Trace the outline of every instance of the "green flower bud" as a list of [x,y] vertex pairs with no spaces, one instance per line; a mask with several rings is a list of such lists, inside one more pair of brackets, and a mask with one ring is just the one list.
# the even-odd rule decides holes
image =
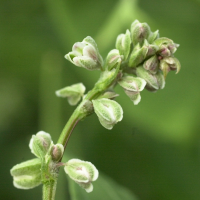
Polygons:
[[146,70],[141,66],[137,68],[136,67],[136,72],[137,76],[143,78],[147,83],[146,88],[152,90],[150,89],[154,90],[163,89],[165,85],[165,80],[163,75],[162,72],[159,71],[155,74],[151,74],[150,72]]
[[127,59],[130,52],[131,43],[131,39],[130,32],[128,29],[125,34],[122,34],[118,35],[116,42],[116,49],[118,49],[120,53],[120,54],[124,56],[123,59],[125,60]]
[[55,144],[57,145],[53,145],[51,148],[50,153],[51,157],[54,162],[58,162],[62,157],[64,152],[64,148],[62,144]]
[[115,101],[103,98],[102,99],[98,99],[91,101],[93,102],[94,110],[98,117],[101,124],[107,129],[112,129],[114,125],[118,122],[122,120],[123,116],[123,111],[120,105],[116,102]]
[[152,45],[147,42],[147,40],[145,40],[144,45],[143,44],[142,48],[138,48],[138,45],[136,45],[136,46],[133,50],[130,56],[128,65],[131,67],[136,67],[140,64],[147,58],[153,55],[157,52],[158,48],[156,45]]
[[124,76],[124,78],[123,76],[119,82],[118,80],[119,85],[122,86],[125,92],[129,98],[133,101],[134,105],[137,105],[140,101],[141,100],[140,91],[142,91],[144,88],[146,84],[146,81],[144,79],[137,77],[128,76]]
[[87,68],[85,69],[92,70],[101,69],[103,65],[103,60],[98,50],[97,45],[93,38],[89,36],[87,36],[82,42],[78,42],[74,44],[72,48],[72,52],[69,53],[65,55],[66,56],[64,57],[77,66],[80,67]]
[[178,59],[174,57],[165,57],[167,58],[163,58],[160,62],[160,68],[162,71],[165,78],[166,78],[167,75],[169,71],[174,70],[176,70],[176,74],[180,71],[181,67],[181,65]]
[[148,50],[146,46],[144,46],[141,48],[138,47],[141,45],[137,44],[133,50],[130,56],[128,64],[129,67],[135,67],[144,61],[145,57],[147,54]]
[[120,64],[122,60],[120,55],[119,50],[115,49],[114,49],[110,51],[107,56],[106,61],[106,66],[109,71],[113,69],[114,68],[116,68],[118,64]]
[[124,88],[126,90],[136,92],[140,91],[139,92],[143,90],[146,84],[146,81],[144,79],[137,77],[130,76],[126,75],[128,76],[123,76],[118,82],[120,86]]
[[88,192],[92,192],[93,188],[93,186],[91,182],[97,180],[99,174],[98,171],[94,165],[90,162],[84,161],[77,159],[72,159],[67,162],[65,167],[64,168],[65,172],[69,175],[69,177],[77,183]]
[[41,170],[40,172],[41,166],[41,160],[38,158],[34,158],[36,159],[29,160],[16,165],[10,170],[11,174],[13,177],[13,183],[16,188],[23,189],[30,189],[35,187],[41,184]]
[[153,74],[156,74],[158,70],[159,62],[159,61],[156,55],[153,56],[149,58],[149,59],[144,62],[143,67],[147,70]]
[[131,25],[131,36],[133,44],[136,45],[138,43],[143,44],[144,40],[148,38],[151,32],[149,25],[146,23],[141,23],[137,20],[135,20]]
[[151,32],[148,38],[148,42],[151,44],[157,39],[159,38],[159,30],[158,30],[154,32]]
[[74,84],[70,86],[63,88],[57,91],[56,90],[56,95],[59,97],[63,97],[64,99],[66,96],[70,105],[75,105],[80,101],[82,96],[83,96],[84,93],[86,88],[85,87],[82,83],[76,83],[78,84]]
[[52,142],[50,134],[47,133],[43,131],[41,131],[36,134],[37,135],[32,135],[32,137],[30,141],[29,146],[31,150],[32,153],[39,158],[42,158],[43,159],[49,150],[49,149],[52,144]]

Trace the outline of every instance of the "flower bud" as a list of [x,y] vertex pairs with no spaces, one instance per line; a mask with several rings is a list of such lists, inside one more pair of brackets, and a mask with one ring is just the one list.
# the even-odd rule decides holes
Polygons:
[[116,49],[118,49],[120,53],[120,55],[121,55],[125,56],[122,58],[125,60],[127,59],[130,52],[131,40],[130,32],[128,29],[125,34],[121,34],[117,37],[116,44]]
[[65,55],[66,56],[64,57],[77,66],[80,67],[87,68],[85,69],[92,70],[101,69],[103,65],[103,60],[98,50],[96,43],[92,37],[88,36],[81,42],[78,42],[74,44],[72,48],[72,52],[69,53]]
[[62,157],[63,156],[64,148],[62,144],[56,144],[52,146],[50,152],[51,157],[54,162],[58,162]]
[[165,82],[164,77],[162,73],[163,72],[158,71],[156,74],[152,74],[148,71],[146,70],[141,66],[137,68],[136,71],[137,76],[143,78],[147,83],[146,87],[147,89],[151,89],[152,88],[156,90],[161,89],[163,89],[165,85]]
[[63,88],[57,91],[56,90],[56,95],[59,97],[63,97],[64,99],[66,96],[70,105],[76,105],[80,100],[84,93],[86,88],[85,87],[82,83],[76,83],[78,84],[74,84],[70,86]]
[[131,67],[135,67],[142,63],[145,59],[153,55],[157,52],[158,48],[156,45],[152,45],[147,42],[147,40],[145,40],[143,45],[142,48],[138,48],[138,45],[136,45],[136,46],[132,52],[130,56],[128,65]]
[[35,187],[41,184],[41,170],[40,172],[41,166],[41,160],[38,158],[34,158],[36,159],[29,160],[16,165],[10,170],[11,174],[13,177],[13,183],[16,188],[23,189],[30,189]]
[[64,167],[65,172],[69,175],[69,177],[77,183],[89,193],[90,192],[92,192],[93,188],[93,186],[91,182],[96,180],[97,179],[99,174],[98,171],[94,165],[90,162],[84,161],[77,159],[70,159],[66,164],[65,169]]
[[144,40],[148,38],[151,32],[149,25],[146,23],[141,23],[137,20],[135,20],[131,25],[131,36],[133,44],[136,45],[138,43],[143,44]]
[[32,137],[30,141],[29,146],[31,150],[32,153],[39,158],[42,158],[43,159],[47,153],[52,143],[52,142],[50,134],[47,133],[43,131],[41,131],[36,134],[37,135],[32,135]]
[[119,50],[115,49],[114,49],[110,51],[107,56],[106,61],[106,66],[109,71],[113,69],[114,68],[116,68],[118,64],[120,64],[122,60],[120,55]]
[[112,129],[114,125],[118,122],[122,120],[123,116],[123,111],[120,105],[116,102],[115,101],[103,98],[102,99],[98,99],[91,101],[93,102],[94,110],[98,117],[101,124],[107,129]]
[[163,57],[168,57],[172,55],[177,49],[179,45],[174,43],[172,40],[164,37],[160,38],[159,38],[154,41],[153,44],[159,46],[158,54],[162,56]]
[[149,59],[144,62],[143,67],[147,70],[151,72],[152,74],[156,74],[158,70],[159,61],[156,55],[153,56],[149,58]]
[[130,56],[129,61],[128,63],[129,67],[135,67],[144,61],[145,57],[146,56],[148,51],[147,47],[143,46],[142,48],[138,47],[141,45],[137,44],[133,50]]
[[158,37],[159,39],[159,30],[158,30],[154,32],[151,32],[148,38],[148,41],[151,45]]
[[124,76],[119,82],[118,80],[119,85],[122,86],[125,92],[129,98],[133,101],[134,105],[137,105],[140,101],[141,100],[140,91],[142,91],[144,88],[146,84],[146,81],[144,79],[137,77],[128,76]]
[[124,88],[126,90],[137,92],[139,91],[139,92],[143,90],[146,84],[146,81],[144,79],[137,77],[130,76],[126,75],[128,76],[123,76],[118,82],[120,86]]
[[166,78],[167,75],[169,71],[174,70],[176,70],[176,74],[180,71],[181,65],[178,59],[174,57],[165,57],[167,58],[163,58],[160,62],[160,68],[162,71],[165,78]]

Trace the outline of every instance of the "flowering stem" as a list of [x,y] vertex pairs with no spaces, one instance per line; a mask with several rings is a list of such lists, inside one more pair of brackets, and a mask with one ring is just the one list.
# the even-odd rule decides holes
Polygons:
[[118,67],[112,75],[112,77],[104,77],[103,79],[99,79],[99,81],[95,84],[94,88],[90,91],[88,93],[81,103],[79,105],[74,111],[70,118],[66,124],[59,138],[57,143],[58,143],[62,144],[66,149],[67,142],[68,142],[72,132],[75,127],[79,121],[88,115],[87,109],[86,112],[82,112],[83,108],[85,105],[84,103],[88,100],[90,101],[97,98],[100,95],[106,90],[110,87],[117,77],[120,68],[120,64]]

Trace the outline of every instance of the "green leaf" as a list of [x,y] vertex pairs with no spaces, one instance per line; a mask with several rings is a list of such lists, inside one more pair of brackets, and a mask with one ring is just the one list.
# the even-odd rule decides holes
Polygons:
[[110,200],[138,200],[129,190],[122,186],[118,184],[110,178],[100,172],[100,173],[99,177],[97,181],[93,183],[94,187],[94,190],[90,193],[89,194],[85,192],[85,190],[81,188],[78,184],[73,181],[74,180],[69,179],[69,189],[71,200],[96,200],[103,200],[101,199]]

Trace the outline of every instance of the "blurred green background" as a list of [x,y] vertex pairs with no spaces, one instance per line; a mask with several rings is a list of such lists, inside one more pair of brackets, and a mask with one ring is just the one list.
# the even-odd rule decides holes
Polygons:
[[[179,74],[170,73],[167,78],[166,87],[156,93],[142,92],[142,100],[139,105],[135,106],[118,86],[116,90],[120,95],[117,99],[124,111],[124,119],[110,131],[103,128],[94,114],[78,124],[71,137],[65,153],[70,158],[74,157],[90,161],[104,174],[108,176],[118,184],[126,188],[137,196],[139,200],[195,200],[200,199],[200,136],[199,132],[200,100],[199,86],[200,66],[200,0],[150,0],[103,0],[99,1],[89,0],[45,0],[41,1],[9,0],[0,0],[0,6],[0,143],[1,160],[0,169],[0,195],[3,200],[41,199],[41,187],[26,191],[15,189],[13,185],[9,170],[14,164],[33,158],[28,146],[31,135],[43,130],[52,134],[53,140],[56,142],[61,131],[74,108],[69,106],[65,99],[56,98],[54,91],[71,84],[82,82],[86,85],[87,91],[91,89],[100,74],[96,71],[92,72],[74,66],[64,59],[64,55],[70,51],[73,44],[89,35],[96,40],[101,54],[105,57],[109,50],[113,49],[117,35],[124,32],[135,19],[148,23],[153,31],[159,29],[161,36],[169,37],[181,45],[175,55],[181,62],[182,68]],[[67,199],[68,193],[66,177],[61,173],[58,185],[57,200]],[[94,190],[98,191],[98,184],[94,182]]]

